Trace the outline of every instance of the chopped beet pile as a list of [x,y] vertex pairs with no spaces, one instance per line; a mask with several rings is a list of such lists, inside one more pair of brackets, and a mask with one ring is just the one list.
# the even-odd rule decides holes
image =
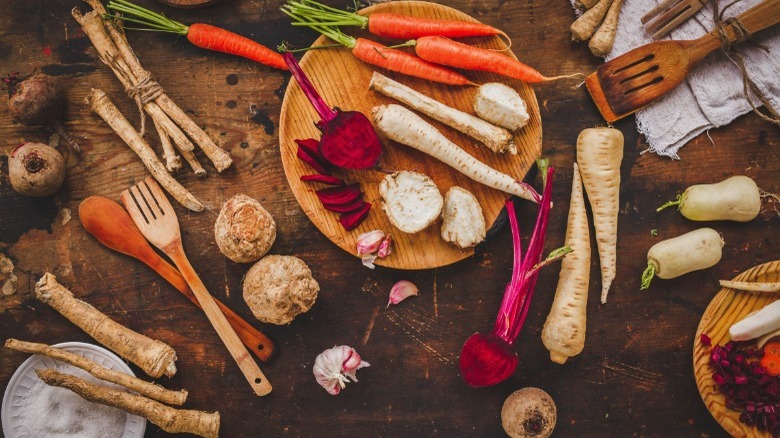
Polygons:
[[[739,417],[741,422],[751,426],[755,426],[758,430],[770,432],[774,437],[780,437],[780,377],[770,376],[764,367],[759,363],[759,359],[762,355],[761,351],[741,343],[731,341],[724,345],[711,347],[710,356],[710,365],[713,371],[713,379],[721,393],[725,395],[727,407],[741,413]],[[704,345],[710,345],[710,339],[703,334],[701,340]]]

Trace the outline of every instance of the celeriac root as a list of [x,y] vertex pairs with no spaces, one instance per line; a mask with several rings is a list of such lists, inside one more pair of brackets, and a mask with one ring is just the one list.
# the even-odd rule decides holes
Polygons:
[[601,24],[599,28],[591,38],[589,42],[589,47],[593,55],[603,57],[608,55],[612,50],[617,29],[620,11],[624,0],[614,0]]
[[598,3],[583,14],[571,25],[570,29],[572,33],[572,41],[584,41],[591,37],[598,28],[613,1],[614,0],[600,0]]
[[87,303],[74,297],[72,292],[57,282],[56,277],[52,274],[47,272],[36,284],[35,293],[38,300],[49,305],[100,343],[141,368],[144,372],[153,377],[158,378],[164,375],[171,377],[176,373],[176,353],[173,348],[162,342],[147,337],[131,330],[112,320],[107,316]]
[[92,111],[99,115],[139,157],[152,175],[168,193],[180,203],[191,210],[198,212],[204,210],[204,205],[167,172],[164,165],[159,161],[152,149],[135,130],[129,122],[120,112],[103,91],[92,89],[86,100]]
[[745,291],[756,292],[766,292],[764,293],[780,292],[780,282],[761,282],[739,281],[720,280],[720,286],[722,287]]
[[209,438],[217,438],[220,424],[220,416],[218,412],[211,413],[200,411],[171,408],[149,398],[94,384],[74,376],[62,373],[50,368],[36,370],[37,375],[48,385],[69,389],[85,399],[92,402],[121,409],[134,415],[142,416],[169,433],[190,433]]
[[169,390],[161,386],[142,380],[130,375],[112,370],[86,358],[62,349],[39,343],[26,342],[15,339],[8,339],[5,343],[5,347],[12,350],[26,353],[42,355],[66,363],[84,370],[99,379],[123,386],[142,395],[167,404],[180,406],[185,402],[188,394],[186,390],[176,391]]

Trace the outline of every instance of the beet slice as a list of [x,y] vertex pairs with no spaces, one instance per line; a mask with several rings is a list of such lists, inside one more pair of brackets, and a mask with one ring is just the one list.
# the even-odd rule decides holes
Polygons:
[[303,148],[299,147],[296,154],[298,158],[310,166],[316,171],[321,174],[328,175],[329,173],[324,166],[313,157]]
[[348,204],[340,205],[333,205],[323,204],[323,207],[327,210],[342,214],[350,213],[361,208],[364,202],[362,196],[357,198],[352,202]]
[[309,139],[299,139],[293,140],[298,144],[299,148],[305,149],[311,157],[315,159],[323,165],[327,164],[327,162],[320,152],[319,147],[319,141],[310,137]]
[[301,181],[313,182],[317,182],[337,186],[344,186],[346,183],[339,178],[330,175],[316,174],[312,174],[308,175],[302,175],[300,178]]
[[362,197],[359,184],[355,183],[344,186],[326,188],[324,189],[320,189],[315,192],[321,202],[327,206],[343,206],[352,203],[353,201]]
[[362,206],[359,209],[349,213],[343,214],[340,216],[339,221],[344,228],[348,231],[356,227],[366,218],[368,214],[372,204],[368,202],[363,202]]

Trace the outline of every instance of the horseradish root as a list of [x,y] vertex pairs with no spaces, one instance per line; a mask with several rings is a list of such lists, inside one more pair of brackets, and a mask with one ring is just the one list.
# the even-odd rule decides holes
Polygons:
[[169,390],[158,385],[141,380],[131,375],[109,369],[89,359],[61,349],[44,344],[21,341],[16,339],[8,339],[5,343],[5,348],[21,352],[46,356],[82,369],[99,379],[116,384],[163,403],[180,406],[185,402],[188,394],[186,390],[176,391]]
[[476,114],[481,118],[495,125],[514,131],[518,130],[527,124],[530,118],[525,101],[521,97],[516,90],[502,83],[494,82],[482,84],[478,89],[473,106]]
[[61,187],[65,177],[65,165],[64,158],[56,149],[41,143],[25,143],[18,146],[10,153],[8,161],[8,169],[11,186],[16,192],[26,196],[41,197],[52,195]]
[[470,192],[458,186],[452,186],[445,195],[442,216],[443,220],[440,233],[443,240],[453,243],[462,249],[474,247],[485,239],[486,233],[486,225],[482,209],[476,197]]
[[642,281],[641,290],[648,289],[654,276],[664,279],[676,278],[687,273],[712,267],[720,261],[724,244],[723,240],[718,232],[710,228],[701,228],[676,237],[659,242],[650,248],[647,255],[648,265],[642,275]]
[[177,409],[166,406],[149,398],[102,386],[93,384],[74,376],[62,373],[50,368],[36,370],[37,375],[48,385],[69,389],[89,401],[118,408],[134,415],[142,416],[169,433],[189,433],[208,438],[217,438],[220,424],[220,416],[218,412],[210,413],[200,411]]
[[74,297],[72,292],[57,282],[56,278],[52,273],[47,273],[37,282],[35,292],[38,300],[49,305],[100,343],[141,368],[144,372],[153,377],[158,378],[164,375],[171,377],[176,373],[175,361],[176,353],[171,347],[164,343],[148,338],[121,325],[87,303]]
[[191,210],[198,212],[203,211],[204,205],[168,173],[165,167],[156,156],[151,148],[110,100],[104,92],[93,88],[86,99],[86,103],[91,107],[92,111],[99,115],[139,157],[152,175],[169,194],[180,203]]
[[761,193],[755,182],[747,176],[736,175],[714,184],[699,184],[688,187],[676,200],[667,202],[656,210],[660,211],[672,206],[677,206],[682,215],[692,221],[705,221],[728,220],[740,222],[747,222],[757,217],[761,210]]

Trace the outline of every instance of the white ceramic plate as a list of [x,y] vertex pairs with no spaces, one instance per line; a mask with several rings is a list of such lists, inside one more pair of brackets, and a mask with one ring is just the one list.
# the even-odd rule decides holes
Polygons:
[[[39,379],[35,371],[36,369],[57,367],[60,371],[81,370],[77,368],[44,356],[33,355],[20,365],[9,381],[2,402],[2,425],[3,433],[6,438],[34,438],[29,436],[20,428],[20,417],[21,409],[33,386]],[[54,345],[54,346],[97,362],[107,368],[134,376],[134,374],[124,361],[110,351],[95,345],[78,342],[67,342]],[[142,438],[145,431],[146,419],[128,413],[122,438]]]

